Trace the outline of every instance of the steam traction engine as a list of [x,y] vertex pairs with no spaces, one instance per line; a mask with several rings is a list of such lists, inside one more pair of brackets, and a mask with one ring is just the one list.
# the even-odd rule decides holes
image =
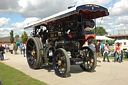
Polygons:
[[67,76],[67,75],[70,71],[70,65],[78,65],[85,71],[93,71],[95,68],[97,64],[97,60],[93,50],[90,47],[86,46],[83,47],[83,44],[89,39],[94,39],[96,36],[91,30],[95,25],[94,19],[106,16],[110,15],[109,14],[107,9],[101,6],[92,4],[85,4],[87,5],[82,5],[75,7],[71,8],[67,10],[51,16],[38,21],[31,24],[27,24],[29,25],[25,26],[25,29],[33,27],[33,32],[31,33],[32,37],[29,38],[27,42],[26,49],[27,60],[30,67],[30,68],[35,69],[40,69],[43,64],[47,65],[49,64],[53,64],[54,72],[55,70],[56,75],[63,77]]

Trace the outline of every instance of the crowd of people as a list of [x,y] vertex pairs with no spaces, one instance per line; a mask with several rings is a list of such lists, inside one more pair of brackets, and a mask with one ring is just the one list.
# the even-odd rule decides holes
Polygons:
[[[95,45],[93,43],[91,46],[92,49],[94,50],[97,57],[97,61],[100,62],[101,62],[101,54],[103,57],[103,62],[105,62],[105,58],[107,58],[107,62],[110,62],[109,57],[109,56],[113,55],[114,57],[114,62],[118,62],[121,63],[123,58],[123,53],[122,44],[120,43],[116,43],[114,47],[114,49],[111,53],[111,48],[110,50],[108,42],[104,43],[106,44],[102,43],[100,44],[98,41]],[[90,47],[90,42],[88,42],[89,44]]]
[[[13,54],[18,55],[17,49],[18,51],[18,46],[16,42],[15,42],[11,44],[5,43],[0,44],[0,59],[1,61],[4,60],[4,54],[7,52],[10,52],[11,54],[15,53]],[[22,53],[25,58],[26,45],[27,44],[23,44],[21,43],[19,47],[21,56],[22,55]],[[5,51],[6,49],[6,52]]]

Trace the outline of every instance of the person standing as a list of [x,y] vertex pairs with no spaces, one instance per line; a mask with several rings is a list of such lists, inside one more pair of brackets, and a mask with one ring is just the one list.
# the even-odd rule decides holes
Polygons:
[[121,62],[123,62],[123,50],[122,43],[120,43],[121,53]]
[[15,41],[14,46],[14,50],[15,54],[19,54],[17,52],[18,47]]
[[100,53],[100,43],[98,41],[97,44],[95,46],[96,51],[96,55],[98,58],[98,62],[101,62],[100,57],[101,56]]
[[128,47],[127,50],[125,52],[125,57],[128,58]]
[[20,49],[20,53],[22,54],[23,49],[24,45],[21,43],[19,47]]
[[6,52],[8,52],[9,48],[9,44],[6,43]]
[[26,45],[27,44],[24,44],[22,49],[24,57],[25,57]]
[[3,42],[2,47],[6,48],[5,42],[4,44]]
[[14,48],[13,42],[10,46],[10,53],[13,54],[13,46]]
[[5,54],[4,49],[5,49],[1,44],[0,46],[0,60],[4,60],[4,52]]
[[107,44],[105,44],[104,49],[104,56],[103,60],[105,63],[105,59],[107,56],[107,61],[110,62],[109,59],[108,54],[109,48]]
[[114,62],[118,61],[117,60],[117,50],[118,44],[116,42],[114,49]]
[[101,53],[103,57],[104,49],[104,44],[102,42],[101,47]]
[[118,46],[116,48],[119,59],[119,63],[121,63],[121,50],[120,43],[118,43]]
[[94,47],[92,42],[90,40],[88,43],[88,47],[90,47],[95,53],[95,47]]

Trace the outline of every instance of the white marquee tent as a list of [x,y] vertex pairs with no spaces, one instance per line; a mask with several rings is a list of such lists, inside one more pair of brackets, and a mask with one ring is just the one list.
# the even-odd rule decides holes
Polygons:
[[107,36],[96,36],[96,40],[114,40],[114,39],[106,37]]

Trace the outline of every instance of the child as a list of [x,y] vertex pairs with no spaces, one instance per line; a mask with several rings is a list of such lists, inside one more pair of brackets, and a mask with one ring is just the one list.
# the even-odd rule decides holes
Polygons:
[[109,51],[107,44],[105,44],[104,49],[104,56],[103,61],[105,61],[105,57],[107,57],[107,61],[110,62],[109,60],[108,53],[108,49]]

